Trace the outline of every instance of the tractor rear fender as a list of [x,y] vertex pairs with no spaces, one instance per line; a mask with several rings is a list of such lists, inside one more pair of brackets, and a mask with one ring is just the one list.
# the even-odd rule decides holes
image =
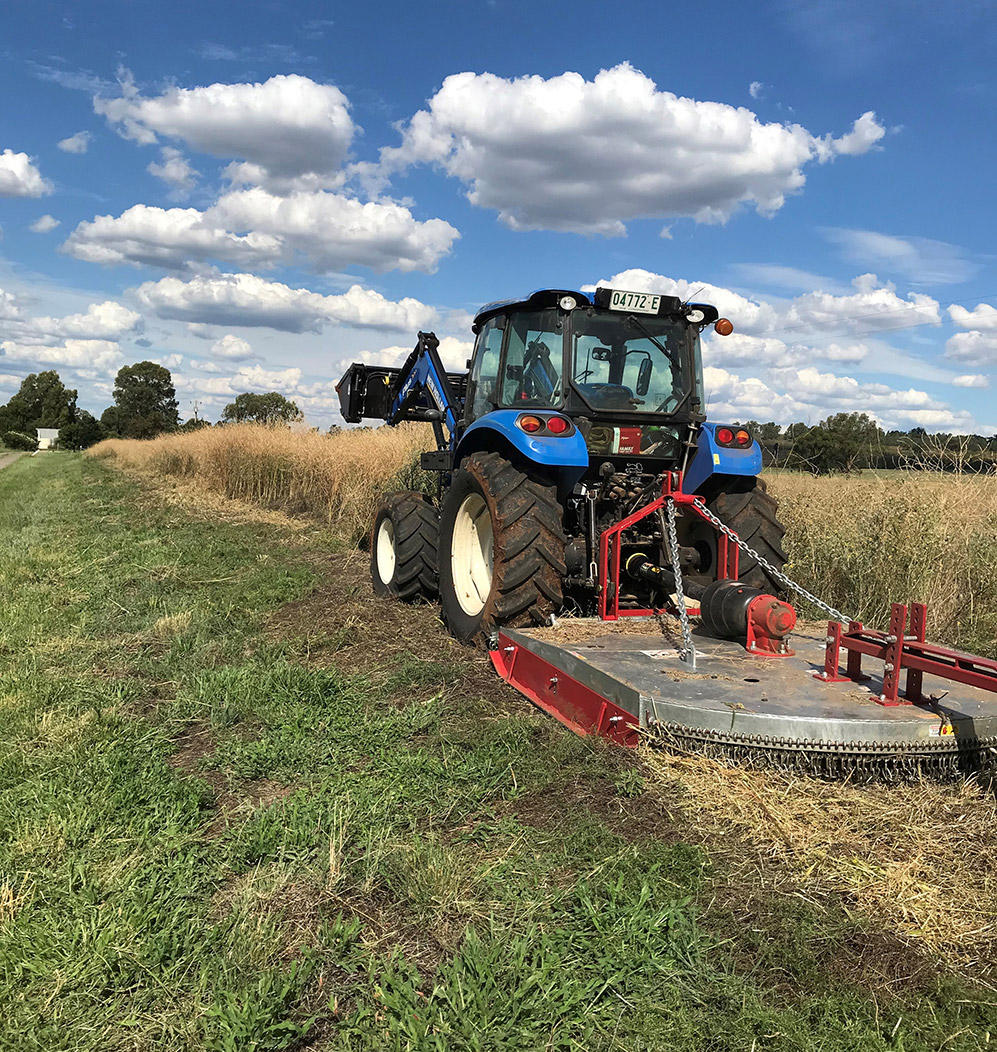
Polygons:
[[516,425],[516,419],[525,413],[548,415],[549,410],[527,410],[496,410],[474,422],[462,435],[455,449],[454,464],[455,469],[464,458],[475,452],[497,452],[522,471],[547,478],[556,483],[560,500],[567,495],[589,467],[589,453],[581,433],[575,428],[561,436],[528,434]]
[[744,448],[733,448],[722,446],[716,441],[715,432],[720,425],[704,422],[699,432],[697,448],[685,473],[683,487],[687,493],[702,492],[706,483],[715,476],[758,476],[762,469],[762,453],[757,440],[752,440],[751,445]]

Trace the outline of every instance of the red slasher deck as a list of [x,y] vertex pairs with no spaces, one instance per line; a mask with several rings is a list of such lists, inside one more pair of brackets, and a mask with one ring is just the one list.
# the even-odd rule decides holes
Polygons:
[[[695,629],[697,669],[689,672],[679,661],[676,649],[649,620],[647,635],[614,631],[614,625],[578,621],[577,641],[558,637],[558,629],[503,630],[491,658],[500,675],[533,702],[579,734],[600,734],[626,746],[636,744],[643,730],[666,728],[690,735],[766,748],[774,742],[781,748],[822,751],[853,747],[862,756],[896,749],[908,757],[958,752],[988,765],[997,759],[997,693],[949,679],[935,679],[925,667],[918,700],[895,706],[882,705],[884,668],[868,667],[869,678],[861,683],[846,678],[824,683],[826,631],[801,631],[791,638],[796,655],[772,662],[753,658],[739,643],[714,639]],[[959,770],[971,769],[968,760]]]

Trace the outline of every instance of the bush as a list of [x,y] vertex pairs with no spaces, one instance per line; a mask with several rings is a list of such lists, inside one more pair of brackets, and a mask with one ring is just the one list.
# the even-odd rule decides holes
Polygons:
[[38,442],[37,437],[28,435],[20,432],[10,431],[0,436],[3,445],[12,450],[20,450],[32,452],[38,450]]

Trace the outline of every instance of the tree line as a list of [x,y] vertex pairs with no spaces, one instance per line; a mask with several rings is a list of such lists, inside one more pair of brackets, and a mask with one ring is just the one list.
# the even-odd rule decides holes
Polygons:
[[944,471],[997,472],[997,435],[988,437],[974,434],[929,433],[922,427],[915,427],[908,431],[882,429],[868,414],[854,412],[833,414],[815,425],[794,423],[784,428],[773,422],[761,423],[751,420],[736,424],[750,430],[761,445],[765,464],[803,471],[816,475],[853,472],[866,468],[909,468]]
[[[77,405],[78,392],[65,386],[55,369],[29,374],[9,401],[0,407],[0,443],[9,448],[31,450],[38,448],[36,432],[39,428],[58,429],[58,445],[66,449],[84,449],[106,438],[152,438],[164,433],[189,431],[212,425],[196,415],[182,424],[171,371],[155,362],[144,361],[120,368],[115,379],[112,404],[98,418]],[[272,426],[302,419],[302,414],[295,403],[277,392],[262,394],[242,393],[223,409],[222,422],[256,422]]]

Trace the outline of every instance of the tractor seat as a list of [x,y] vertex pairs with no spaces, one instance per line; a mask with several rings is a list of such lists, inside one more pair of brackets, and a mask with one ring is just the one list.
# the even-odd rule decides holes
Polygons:
[[577,387],[589,403],[596,408],[633,410],[632,401],[635,397],[633,392],[628,386],[605,383],[579,383]]

